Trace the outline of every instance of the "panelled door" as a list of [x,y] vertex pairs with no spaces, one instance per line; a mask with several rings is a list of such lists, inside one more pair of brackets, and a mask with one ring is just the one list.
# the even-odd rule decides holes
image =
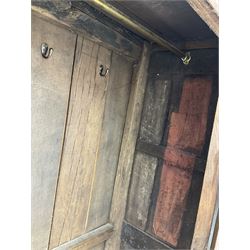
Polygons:
[[[115,178],[130,92],[132,68],[133,61],[84,37],[78,36],[68,31],[34,17],[32,17],[32,84],[33,88],[32,99],[32,224],[33,250],[48,249],[103,249],[105,241],[110,235],[113,226],[109,224],[109,217]],[[45,41],[54,51],[49,58],[45,59],[41,56],[40,45]]]

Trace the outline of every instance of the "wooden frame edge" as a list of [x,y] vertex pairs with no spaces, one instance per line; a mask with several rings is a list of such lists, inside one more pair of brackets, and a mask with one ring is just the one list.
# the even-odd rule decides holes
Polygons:
[[140,123],[146,85],[148,72],[147,72],[149,64],[151,48],[148,43],[144,43],[140,61],[139,62],[138,68],[133,75],[132,84],[126,119],[122,142],[116,176],[113,196],[112,199],[110,214],[110,221],[114,226],[114,233],[112,237],[106,242],[105,246],[105,250],[109,250],[120,249],[120,238],[123,220],[125,215],[126,204],[128,189],[130,181],[131,173],[133,162],[137,138],[139,130]]

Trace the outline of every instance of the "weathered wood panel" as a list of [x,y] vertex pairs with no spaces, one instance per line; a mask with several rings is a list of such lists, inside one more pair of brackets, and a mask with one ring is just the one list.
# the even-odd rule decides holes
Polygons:
[[140,127],[139,139],[146,142],[154,144],[160,144],[163,135],[164,127],[164,123],[169,100],[169,95],[171,87],[171,80],[159,80],[154,78],[149,80],[147,86],[144,103],[144,106],[142,115],[142,119]]
[[161,177],[160,185],[160,189],[155,212],[153,227],[155,233],[158,237],[171,244],[177,246],[182,221],[182,217],[185,209],[185,205],[189,189],[191,183],[192,173],[195,161],[195,157],[186,154],[182,152],[166,148],[166,160],[163,167]]
[[96,173],[89,212],[87,227],[88,231],[102,225],[108,221],[112,196],[117,166],[123,131],[125,123],[126,113],[130,91],[132,70],[132,63],[122,56],[113,53],[110,74],[110,82],[108,88],[102,131],[100,142],[100,148],[98,154],[96,169]]
[[213,130],[211,140],[209,151],[207,164],[204,179],[199,207],[196,221],[194,234],[191,249],[195,250],[204,249],[210,249],[210,246],[208,244],[209,236],[211,232],[211,227],[215,211],[216,205],[218,201],[218,176],[219,150],[218,135],[219,131],[218,110],[218,106],[215,117]]
[[154,217],[153,226],[154,232],[159,238],[175,246],[177,246],[182,224],[182,219],[186,206],[187,199],[191,183],[193,169],[195,164],[196,156],[200,153],[205,142],[205,137],[207,126],[208,107],[211,95],[211,87],[212,83],[211,78],[195,77],[185,79],[180,102],[178,113],[174,112],[171,114],[169,131],[167,143],[168,145],[165,152],[165,161],[161,175],[160,188]]
[[142,109],[145,90],[147,77],[147,71],[149,63],[150,54],[150,50],[149,46],[145,43],[137,71],[135,77],[133,78],[131,91],[126,120],[123,136],[117,171],[111,207],[110,218],[111,223],[114,225],[114,235],[107,241],[105,245],[105,249],[119,249],[120,245],[120,238],[121,230],[125,212],[128,188],[130,180],[130,177],[135,149],[137,136],[139,131],[139,127]]
[[[68,103],[71,81],[72,70],[76,38],[75,34],[44,21],[32,15],[32,111],[32,204],[32,249],[40,250],[41,249],[47,249],[52,218],[55,194],[61,154]],[[49,59],[44,59],[41,54],[40,47],[43,42],[45,42],[55,50]]]
[[[145,230],[150,202],[150,198],[154,180],[155,169],[156,169],[158,162],[157,158],[138,152],[136,152],[131,180],[127,209],[126,220],[137,226],[139,228]],[[160,144],[163,136],[166,111],[168,106],[171,83],[169,80],[159,80],[151,77],[148,82],[145,95],[141,124],[140,125],[139,140],[147,143]]]
[[96,164],[101,134],[103,117],[107,90],[108,77],[101,77],[99,74],[100,65],[105,65],[110,68],[111,51],[89,40],[81,38],[78,43],[76,54],[76,63],[73,80],[70,101],[69,112],[62,158],[60,174],[58,184],[50,242],[50,249],[81,235],[86,231],[86,225],[89,208],[89,204],[92,192],[93,179],[96,172]]
[[157,158],[138,152],[137,152],[135,156],[134,163],[134,167],[133,174],[130,185],[130,191],[127,205],[127,209],[126,220],[137,226],[138,228],[145,229],[150,201],[151,192],[153,184],[155,170],[158,162]]

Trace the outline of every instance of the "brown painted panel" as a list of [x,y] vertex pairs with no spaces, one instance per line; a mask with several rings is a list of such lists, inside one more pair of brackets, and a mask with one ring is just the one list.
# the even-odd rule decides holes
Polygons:
[[165,160],[162,172],[160,183],[160,188],[153,224],[153,228],[154,232],[158,237],[167,242],[175,246],[177,245],[180,232],[182,222],[182,218],[184,211],[189,188],[191,183],[192,173],[195,161],[195,157],[176,150],[167,148],[165,154]]

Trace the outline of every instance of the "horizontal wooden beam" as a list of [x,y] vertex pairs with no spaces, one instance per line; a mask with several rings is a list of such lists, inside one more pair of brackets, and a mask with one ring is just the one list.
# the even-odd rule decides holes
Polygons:
[[[153,143],[148,143],[144,141],[138,140],[137,142],[136,149],[137,151],[150,155],[159,159],[165,160],[164,153],[165,155],[166,146],[151,144]],[[197,171],[203,173],[205,172],[205,160],[201,158],[190,152],[182,151],[184,154],[191,155],[196,157],[196,163],[194,169],[194,171]],[[172,148],[170,147],[172,146],[168,145],[169,148]],[[174,149],[177,150],[179,149]]]
[[112,225],[108,223],[104,225],[85,234],[78,237],[55,248],[52,249],[55,250],[64,250],[73,249],[77,247],[81,247],[81,249],[90,249],[100,244],[110,238],[113,233],[113,225]]
[[136,150],[141,152],[152,156],[157,158],[164,159],[165,146],[159,145],[155,145],[151,143],[146,142],[139,140],[137,141]]
[[141,46],[140,46],[113,29],[104,24],[85,13],[74,8],[73,7],[69,8],[60,8],[51,1],[32,1],[32,9],[33,13],[51,21],[59,24],[81,35],[86,36],[93,41],[98,43],[104,46],[121,54],[123,54],[134,59],[139,59],[141,52]]

